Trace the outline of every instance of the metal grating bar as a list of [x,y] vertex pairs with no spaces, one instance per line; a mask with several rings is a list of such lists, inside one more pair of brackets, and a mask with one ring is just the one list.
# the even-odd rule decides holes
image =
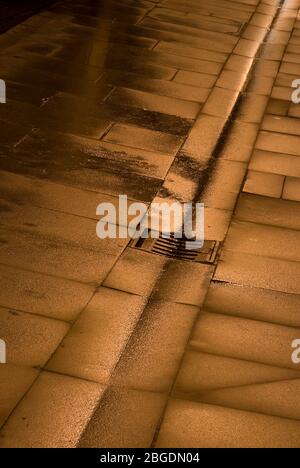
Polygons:
[[220,244],[219,242],[211,240],[206,240],[201,248],[192,250],[186,249],[186,239],[175,239],[174,235],[167,239],[162,237],[161,232],[158,238],[154,239],[141,237],[130,242],[130,247],[136,249],[141,250],[170,258],[182,260],[213,264],[215,262],[218,252]]

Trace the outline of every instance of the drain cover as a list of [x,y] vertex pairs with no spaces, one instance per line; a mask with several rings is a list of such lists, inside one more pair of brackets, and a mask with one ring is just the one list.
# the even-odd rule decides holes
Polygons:
[[211,240],[206,240],[201,248],[197,248],[192,250],[186,248],[186,244],[187,240],[183,239],[176,239],[172,234],[170,238],[166,239],[160,234],[159,238],[155,239],[149,238],[144,238],[145,236],[139,238],[131,241],[130,246],[132,248],[137,249],[171,258],[196,262],[213,264],[215,262],[220,244],[219,242]]

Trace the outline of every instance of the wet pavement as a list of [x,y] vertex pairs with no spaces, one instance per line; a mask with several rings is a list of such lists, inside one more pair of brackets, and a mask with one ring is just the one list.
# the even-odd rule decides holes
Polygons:
[[35,14],[53,2],[53,0],[26,0],[26,2],[19,0],[1,0],[0,5],[0,34],[6,31],[25,20],[30,16]]
[[[299,337],[299,200],[299,106],[291,103],[292,81],[300,76],[298,45],[300,36],[299,1],[212,0],[208,3],[197,0],[150,0],[56,2],[0,36],[1,78],[7,82],[7,103],[0,106],[1,136],[0,140],[1,244],[0,338],[6,340],[8,363],[0,366],[0,447],[173,447],[300,446],[300,413],[297,395],[300,368],[291,362],[291,343]],[[118,208],[119,194],[127,194],[131,201],[204,201],[206,239],[222,242],[219,261],[212,265],[167,258],[130,247],[127,239],[99,240],[96,236],[96,208],[100,202],[111,202]]]

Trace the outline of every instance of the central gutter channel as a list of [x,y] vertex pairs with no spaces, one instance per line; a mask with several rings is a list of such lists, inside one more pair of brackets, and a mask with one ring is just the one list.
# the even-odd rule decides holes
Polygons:
[[[198,181],[198,186],[192,201],[195,203],[202,199],[201,197],[209,185],[214,173],[215,169],[223,148],[231,131],[234,122],[239,113],[244,96],[253,79],[257,60],[261,57],[263,49],[268,42],[269,37],[276,23],[282,14],[283,7],[289,0],[280,0],[277,10],[270,27],[267,31],[253,60],[244,83],[239,92],[238,96],[230,114],[229,114],[225,124],[212,152],[206,168],[201,174]],[[186,347],[179,365],[171,388],[167,397],[165,406],[155,432],[151,446],[151,448],[155,448],[156,443],[165,414],[169,399],[173,392],[174,388],[188,345],[193,334],[195,325],[199,314],[198,314],[186,342]],[[159,287],[159,279],[158,279],[156,287]],[[276,79],[274,76],[273,86]],[[259,131],[259,127],[257,128],[257,135]],[[213,273],[211,277],[213,279]],[[238,195],[236,202],[237,204]],[[214,270],[215,272],[216,263]],[[294,25],[296,20],[295,18]]]
[[265,36],[254,58],[244,84],[240,91],[234,106],[225,124],[222,132],[214,148],[207,166],[201,175],[198,185],[198,188],[192,202],[197,202],[201,197],[213,175],[218,159],[230,133],[233,124],[239,112],[245,94],[247,89],[251,83],[256,65],[256,62],[261,56],[263,49],[268,42],[269,37],[275,24],[281,15],[284,4],[289,0],[280,0],[280,3],[277,9],[276,15],[274,17],[272,23]]

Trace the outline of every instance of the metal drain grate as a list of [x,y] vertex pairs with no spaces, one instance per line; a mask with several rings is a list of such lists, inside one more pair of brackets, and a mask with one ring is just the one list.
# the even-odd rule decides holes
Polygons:
[[171,258],[202,263],[207,263],[212,264],[215,262],[220,244],[218,241],[206,240],[201,248],[190,250],[186,248],[186,239],[176,239],[173,234],[169,239],[164,239],[160,233],[160,237],[156,239],[140,237],[139,239],[132,240],[130,244],[131,248],[137,249]]

